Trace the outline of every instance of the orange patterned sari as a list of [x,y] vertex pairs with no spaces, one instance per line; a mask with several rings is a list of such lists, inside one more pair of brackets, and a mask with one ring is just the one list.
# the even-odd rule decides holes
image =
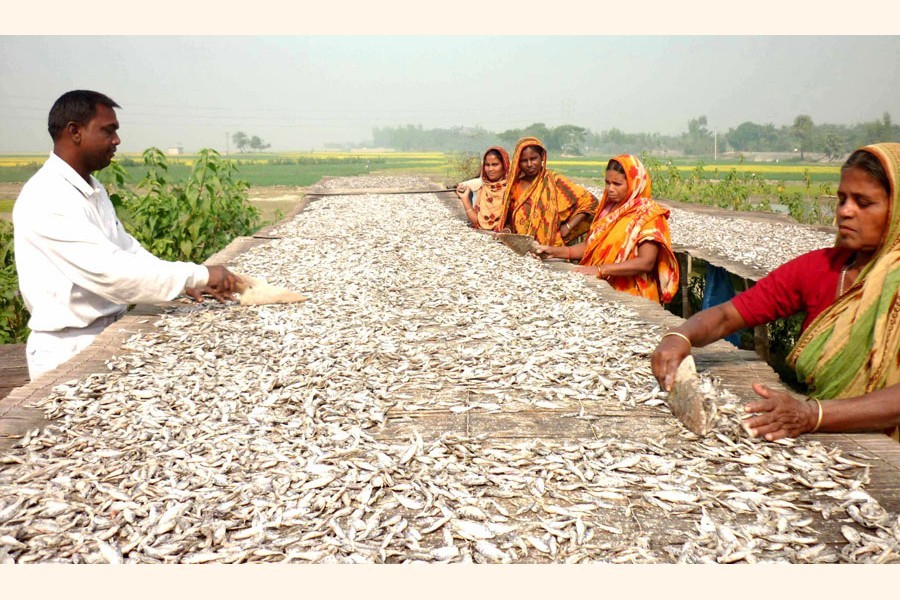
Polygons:
[[[586,233],[596,208],[597,200],[590,192],[561,175],[546,169],[546,150],[539,139],[532,137],[519,139],[512,161],[509,182],[504,193],[502,213],[504,217],[500,229],[508,227],[513,233],[532,235],[538,244],[560,246]],[[543,149],[544,159],[541,172],[530,182],[523,181],[519,165],[522,152],[527,146],[538,146]],[[563,238],[559,232],[560,224],[580,213],[585,213],[589,216]]]
[[655,242],[660,247],[655,270],[634,276],[610,276],[606,278],[613,288],[660,302],[670,302],[678,290],[679,272],[678,262],[672,249],[668,218],[670,212],[651,199],[651,181],[645,167],[637,157],[630,155],[620,155],[614,159],[625,168],[628,187],[628,199],[605,210],[609,193],[604,190],[595,218],[592,223],[584,255],[580,264],[594,266],[623,262],[637,256],[638,246],[645,242]]
[[[478,223],[478,228],[485,230],[499,230],[502,213],[504,194],[507,184],[510,167],[510,161],[508,153],[502,147],[496,146],[488,149],[483,156],[481,177],[482,185],[478,190],[474,207]],[[484,160],[492,149],[500,154],[503,167],[503,175],[497,182],[491,182],[487,179],[484,167]]]

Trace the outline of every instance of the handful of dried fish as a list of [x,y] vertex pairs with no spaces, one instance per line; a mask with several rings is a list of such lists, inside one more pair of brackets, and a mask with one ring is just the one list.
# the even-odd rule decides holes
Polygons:
[[246,275],[235,273],[238,279],[237,292],[240,296],[240,305],[247,305],[283,304],[305,301],[309,298],[285,288],[271,285],[263,279],[253,277]]

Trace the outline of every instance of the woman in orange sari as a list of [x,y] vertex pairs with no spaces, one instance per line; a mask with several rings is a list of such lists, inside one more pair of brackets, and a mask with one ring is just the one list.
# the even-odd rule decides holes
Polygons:
[[[457,186],[456,191],[472,227],[477,229],[490,230],[498,230],[501,218],[504,193],[507,186],[507,176],[509,172],[510,162],[508,154],[502,147],[496,146],[488,149],[483,155],[481,177],[463,182]],[[469,200],[471,192],[475,193],[474,206]]]
[[560,246],[571,242],[587,232],[597,204],[597,199],[590,192],[561,175],[546,168],[547,151],[539,139],[526,136],[518,141],[512,161],[508,185],[504,194],[502,211],[503,219],[500,229],[509,229],[512,233],[531,235],[539,245]]
[[621,155],[610,160],[607,166],[604,191],[587,240],[569,248],[538,246],[538,253],[550,257],[568,259],[580,259],[580,266],[574,269],[581,273],[606,279],[614,289],[666,303],[671,301],[678,289],[679,269],[677,260],[672,249],[668,221],[669,211],[651,199],[651,182],[647,170],[638,158],[632,155]]

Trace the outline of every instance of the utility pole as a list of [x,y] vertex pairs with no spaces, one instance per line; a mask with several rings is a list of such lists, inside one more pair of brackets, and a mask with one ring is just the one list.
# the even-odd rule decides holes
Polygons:
[[718,163],[717,162],[717,130],[714,130],[714,162]]
[[230,151],[229,150],[229,142],[230,132],[226,132],[226,150],[225,154],[228,155]]

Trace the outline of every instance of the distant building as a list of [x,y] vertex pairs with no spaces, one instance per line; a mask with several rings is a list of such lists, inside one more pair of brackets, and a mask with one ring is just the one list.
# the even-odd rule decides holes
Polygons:
[[165,153],[170,156],[175,156],[184,154],[184,150],[182,146],[179,145],[168,148]]

